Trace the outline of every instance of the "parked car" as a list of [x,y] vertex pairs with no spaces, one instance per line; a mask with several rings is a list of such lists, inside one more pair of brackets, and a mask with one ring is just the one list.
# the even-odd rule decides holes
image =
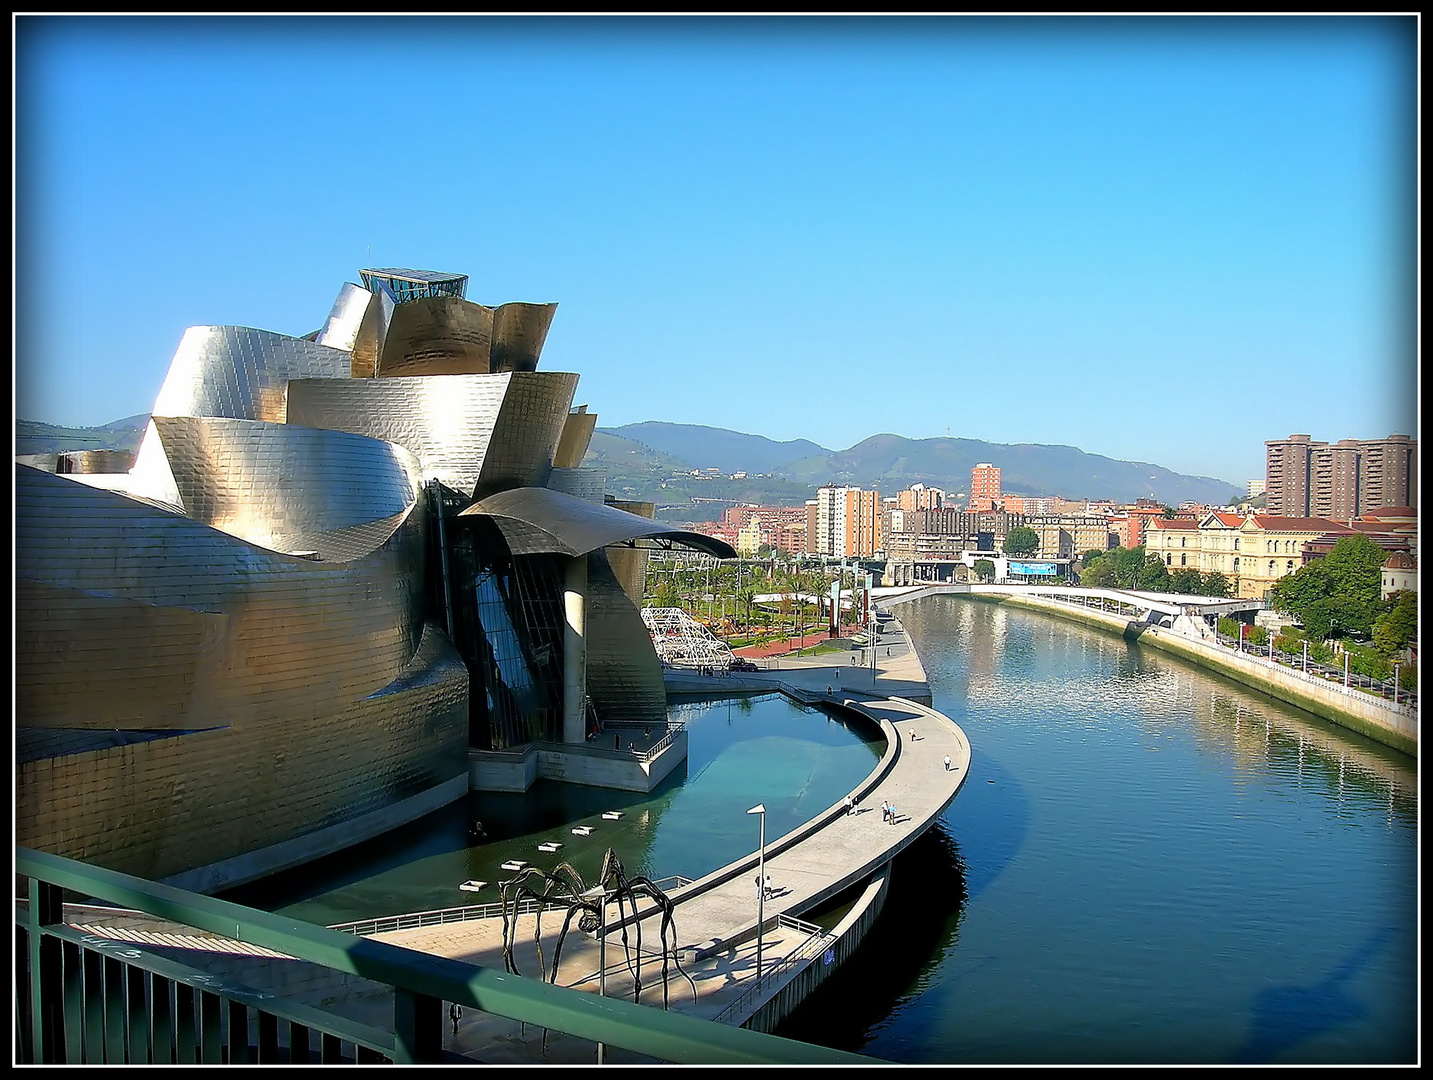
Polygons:
[[733,658],[729,664],[729,670],[735,672],[756,672],[760,670],[754,662],[741,658]]

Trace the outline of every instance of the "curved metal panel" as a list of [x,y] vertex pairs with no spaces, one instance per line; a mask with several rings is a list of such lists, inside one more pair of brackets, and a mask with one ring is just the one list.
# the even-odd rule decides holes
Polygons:
[[[324,535],[399,515],[416,501],[421,479],[417,458],[400,446],[367,437],[307,427],[208,417],[155,417],[155,423],[186,512],[193,519],[259,545],[281,551],[317,551]],[[374,547],[388,538],[380,529]],[[347,550],[350,558],[357,555],[350,540]]]
[[580,468],[588,450],[597,419],[597,414],[586,411],[586,407],[582,406],[577,410],[570,412],[565,423],[553,461],[554,468]]
[[182,339],[152,411],[157,416],[214,416],[284,423],[287,417],[286,386],[292,378],[348,379],[351,373],[350,356],[346,352],[285,335],[243,327],[227,326],[191,326]]
[[588,557],[587,594],[587,691],[601,722],[632,721],[663,725],[666,720],[666,694],[662,671],[652,641],[639,612],[618,581],[603,552],[595,552]]
[[[645,577],[649,559],[649,549],[638,547],[616,546],[605,549],[605,555],[624,592],[634,605],[640,608],[644,597],[646,581]],[[607,500],[607,505],[650,520],[655,518],[656,504],[648,501],[618,500]]]
[[379,361],[395,306],[391,298],[385,293],[372,294],[374,299],[368,306],[358,329],[351,354],[351,374],[353,378],[373,378],[377,376]]
[[136,496],[182,506],[182,500],[152,416],[149,421],[127,483],[124,490]]
[[439,296],[413,300],[395,306],[376,372],[379,377],[488,373],[491,369],[490,358],[494,326],[494,311],[490,308],[451,296]]
[[605,502],[606,470],[600,467],[562,468],[553,467],[546,486],[550,489],[568,494],[586,501],[600,504]]
[[424,477],[436,477],[448,487],[471,497],[481,483],[511,485],[544,483],[550,471],[551,457],[578,378],[567,373],[503,373],[358,380],[295,380],[289,387],[290,423],[361,434],[403,446],[417,457]]
[[[148,701],[176,693],[169,680],[186,684],[184,726],[199,727],[266,721],[280,723],[370,694],[393,679],[416,650],[422,621],[425,517],[410,508],[383,547],[352,563],[324,563],[267,551],[216,529],[116,494],[19,466],[16,478],[16,590],[48,599],[46,604],[25,610],[16,690],[17,716],[21,726],[117,727],[154,726]],[[96,685],[111,680],[78,714],[52,702],[69,700],[78,662]],[[148,664],[134,665],[106,627],[134,625],[133,637],[148,643]],[[197,615],[225,615],[223,634],[193,646]],[[132,613],[103,621],[95,617],[96,605],[111,604]],[[136,605],[153,609],[138,616]]]
[[373,294],[363,287],[350,282],[343,285],[323,326],[318,332],[315,339],[316,343],[324,346],[352,352],[369,308],[376,302]]
[[491,351],[491,371],[532,371],[536,368],[557,307],[555,303],[544,304],[519,302],[501,304],[494,312]]
[[466,774],[468,674],[444,634],[427,625],[417,651],[389,683],[362,697],[326,698],[316,695],[268,723],[240,720],[225,728],[182,732],[160,738],[23,763],[17,770],[16,841],[154,879],[258,850],[385,807]]
[[484,458],[473,494],[476,499],[492,492],[515,487],[544,485],[549,477],[553,458],[575,394],[578,378],[575,374],[544,372],[513,372],[506,375],[510,380],[509,389],[495,423],[488,451]]
[[487,515],[496,521],[514,554],[559,553],[575,557],[605,546],[643,539],[662,539],[709,553],[721,558],[736,558],[734,550],[720,540],[700,534],[676,529],[606,505],[599,505],[547,488],[526,487],[490,495],[462,511],[460,516]]

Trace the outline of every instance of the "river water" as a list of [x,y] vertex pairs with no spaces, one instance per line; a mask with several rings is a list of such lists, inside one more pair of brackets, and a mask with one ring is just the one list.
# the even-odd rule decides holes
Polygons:
[[[974,749],[970,776],[938,824],[896,861],[887,908],[860,951],[779,1033],[912,1064],[1155,1063],[1409,1063],[1417,1054],[1417,774],[1414,760],[1168,655],[1056,617],[960,597],[932,597],[897,609],[927,669],[935,706],[964,728]],[[698,876],[756,848],[758,822],[745,809],[764,803],[770,840],[840,799],[873,767],[882,748],[873,732],[776,696],[674,706],[690,735],[688,768],[648,797],[539,781],[525,796],[478,795],[391,835],[230,894],[230,898],[322,924],[495,900],[497,891],[459,892],[460,881],[507,879],[497,864],[515,856],[543,866],[569,860],[590,880],[610,846],[633,874]],[[466,832],[471,816],[482,819],[487,835],[474,843]],[[565,844],[557,854],[535,854],[544,840]],[[586,839],[570,833],[580,823],[595,829]]]
[[1415,760],[1153,649],[1047,615],[959,597],[931,597],[897,609],[927,669],[935,706],[964,728],[974,749],[970,777],[937,826],[896,863],[889,906],[862,950],[780,1033],[907,1063],[1412,1063],[1417,1058],[1417,776]]

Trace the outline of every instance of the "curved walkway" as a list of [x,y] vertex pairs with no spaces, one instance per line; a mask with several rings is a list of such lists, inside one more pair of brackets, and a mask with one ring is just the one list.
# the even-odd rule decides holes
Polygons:
[[[760,938],[763,973],[809,942],[813,934],[794,919],[871,876],[930,827],[953,799],[969,774],[970,746],[963,732],[946,715],[909,699],[840,689],[839,682],[871,678],[869,669],[846,669],[847,678],[839,681],[829,661],[771,673],[747,691],[768,690],[778,673],[788,692],[863,715],[882,729],[888,744],[879,765],[854,789],[855,813],[848,813],[844,798],[792,832],[767,841],[764,864],[774,892],[765,900]],[[673,969],[668,980],[670,1007],[701,1018],[713,1018],[744,997],[758,1004],[778,992],[783,984],[768,978],[757,994],[758,896],[755,882],[760,856],[756,851],[671,893],[683,970],[691,984]],[[559,982],[596,992],[603,967],[606,995],[631,997],[634,972],[625,960],[616,906],[611,905],[603,963],[596,938],[572,931],[563,945]],[[406,947],[502,969],[502,920],[491,918],[385,932],[374,936]],[[544,1040],[539,1051],[536,1032],[508,1031],[492,1018],[474,1014],[461,1019],[449,1047],[494,1061],[579,1060],[593,1049]],[[661,1004],[660,922],[647,907],[641,917],[643,1002]],[[535,916],[518,919],[516,957],[520,970],[530,975],[538,971]],[[563,916],[550,911],[542,924],[543,959],[549,969]],[[907,650],[901,676],[919,672],[919,661]],[[895,822],[882,820],[882,801],[896,806]],[[918,679],[891,680],[917,690],[924,687],[923,671]],[[627,937],[635,942],[635,931],[629,919]],[[730,690],[732,680],[718,680]]]

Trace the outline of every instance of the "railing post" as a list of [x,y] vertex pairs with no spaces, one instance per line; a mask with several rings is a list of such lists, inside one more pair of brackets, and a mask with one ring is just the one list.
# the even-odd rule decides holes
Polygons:
[[395,987],[394,1048],[394,1062],[404,1064],[437,1062],[442,1058],[442,1003],[438,998]]
[[36,1062],[50,1064],[62,1062],[65,1047],[63,1016],[62,951],[60,939],[43,933],[44,927],[63,922],[62,891],[56,886],[32,877],[29,881],[28,935],[29,939],[31,1049]]

